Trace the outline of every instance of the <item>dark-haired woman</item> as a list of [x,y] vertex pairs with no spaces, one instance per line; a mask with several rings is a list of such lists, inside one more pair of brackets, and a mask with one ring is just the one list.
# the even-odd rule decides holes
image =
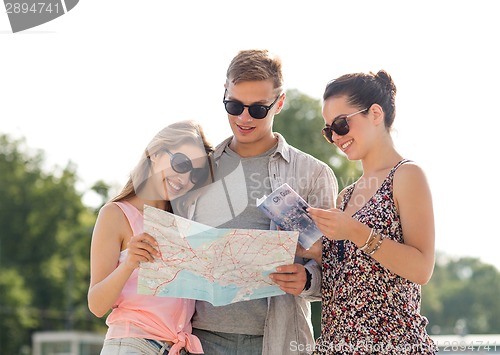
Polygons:
[[324,93],[322,113],[326,124],[323,134],[327,141],[342,151],[348,159],[362,161],[363,174],[355,183],[345,188],[338,196],[337,209],[325,210],[310,208],[310,214],[324,235],[322,257],[322,335],[317,341],[316,352],[323,354],[434,354],[437,348],[426,332],[427,319],[420,314],[421,286],[429,281],[433,271],[435,234],[431,193],[424,173],[418,165],[400,155],[394,146],[390,130],[395,118],[395,100],[396,88],[389,74],[382,70],[377,73],[357,73],[344,75],[328,83]]

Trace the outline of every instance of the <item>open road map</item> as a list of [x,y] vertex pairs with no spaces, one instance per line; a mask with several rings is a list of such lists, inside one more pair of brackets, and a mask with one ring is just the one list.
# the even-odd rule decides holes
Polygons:
[[169,297],[187,298],[208,301],[215,306],[219,306],[241,301],[285,294],[267,277],[280,265],[293,264],[299,232],[238,229],[216,229],[146,205],[144,209],[144,231],[157,239],[161,255],[154,262],[142,263],[139,270],[138,293]]

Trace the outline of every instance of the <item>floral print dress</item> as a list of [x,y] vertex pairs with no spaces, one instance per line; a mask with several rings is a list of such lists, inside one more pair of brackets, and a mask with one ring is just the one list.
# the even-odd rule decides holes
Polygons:
[[[425,328],[428,323],[427,319],[420,315],[421,286],[391,272],[348,240],[339,240],[333,241],[323,238],[322,275],[322,335],[317,341],[316,354],[434,354],[437,350],[434,343],[427,334]],[[393,168],[377,191],[367,203],[354,214],[353,218],[381,232],[384,239],[391,239],[400,243],[404,242],[400,218],[393,199],[393,179],[395,171],[409,160],[402,160]],[[347,188],[339,208],[344,211],[355,187],[355,183]]]

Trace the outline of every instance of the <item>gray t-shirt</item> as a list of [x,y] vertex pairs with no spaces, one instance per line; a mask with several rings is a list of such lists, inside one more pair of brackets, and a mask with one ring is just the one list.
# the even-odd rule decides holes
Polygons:
[[[220,158],[215,176],[216,182],[209,187],[198,199],[193,219],[198,222],[218,228],[237,228],[269,230],[270,220],[256,206],[256,199],[271,193],[271,187],[269,179],[268,167],[270,156],[276,151],[276,146],[259,156],[243,158],[227,147]],[[194,328],[227,333],[254,335],[263,335],[265,321],[268,307],[266,298],[239,302],[225,306],[215,307],[204,301],[196,301],[196,311],[193,317],[192,324]]]

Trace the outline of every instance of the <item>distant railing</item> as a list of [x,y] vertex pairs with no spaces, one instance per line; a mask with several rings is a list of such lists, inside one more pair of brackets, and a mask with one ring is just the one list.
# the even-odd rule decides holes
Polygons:
[[35,332],[32,337],[33,347],[33,355],[99,355],[104,341],[104,335],[93,333],[73,331],[52,331],[48,332]]

